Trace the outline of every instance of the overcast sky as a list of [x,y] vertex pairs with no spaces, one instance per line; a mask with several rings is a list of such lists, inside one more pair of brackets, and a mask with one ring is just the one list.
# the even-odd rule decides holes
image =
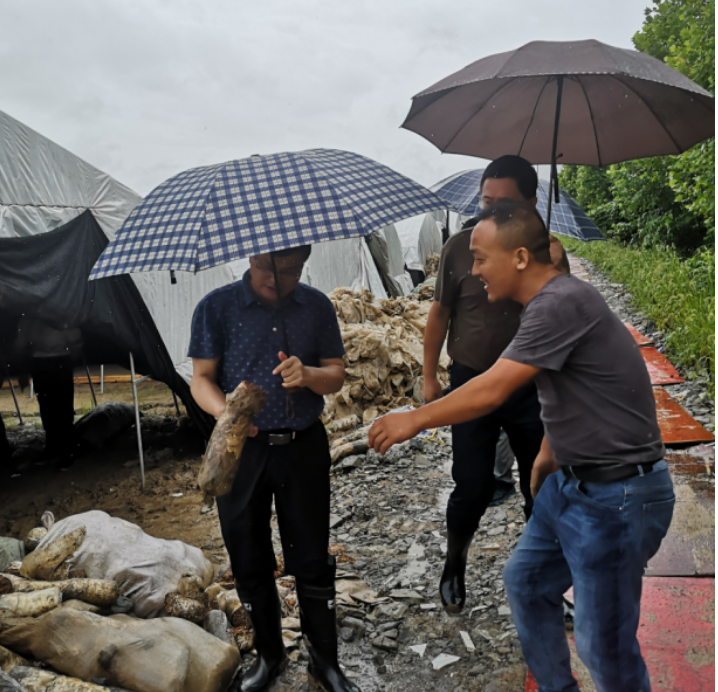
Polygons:
[[319,147],[344,148],[372,157],[429,186],[452,172],[483,165],[479,159],[442,154],[420,136],[400,128],[414,94],[479,58],[518,47],[531,40],[574,40],[592,38],[621,47],[632,48],[631,37],[641,27],[646,0],[193,0],[0,0],[0,73],[2,77],[0,108],[144,195],[163,180],[184,169],[246,156]]

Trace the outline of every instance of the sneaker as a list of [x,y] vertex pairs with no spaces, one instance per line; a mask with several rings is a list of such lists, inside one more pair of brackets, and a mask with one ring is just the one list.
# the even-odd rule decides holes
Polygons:
[[498,506],[512,497],[517,494],[516,493],[515,485],[501,484],[499,487],[497,482],[497,486],[495,490],[489,506]]

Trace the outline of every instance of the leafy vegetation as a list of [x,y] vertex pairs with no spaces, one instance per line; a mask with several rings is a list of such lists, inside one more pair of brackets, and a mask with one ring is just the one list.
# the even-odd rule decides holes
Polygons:
[[[681,155],[649,158],[605,167],[565,166],[560,175],[560,185],[580,203],[610,240],[606,243],[584,243],[562,239],[567,248],[595,263],[615,281],[623,283],[631,293],[634,303],[667,334],[667,350],[673,361],[697,373],[706,372],[715,386],[715,139],[700,144]],[[715,94],[715,0],[656,0],[646,13],[644,24],[633,40],[637,49],[664,61]]]
[[[606,235],[624,244],[651,247],[672,246],[681,256],[690,256],[696,249],[713,245],[715,237],[715,140],[700,144],[679,156],[647,158],[602,168],[565,166],[560,176],[560,185],[580,203]],[[645,24],[633,39],[636,48],[657,58],[685,74],[711,93],[715,93],[715,0],[657,0],[646,12]]]
[[713,250],[705,250],[685,259],[670,248],[624,247],[614,242],[583,242],[563,237],[561,241],[567,249],[594,262],[613,280],[624,284],[633,298],[633,302],[667,334],[666,341],[667,351],[673,362],[699,374],[706,372],[715,386],[715,256]]

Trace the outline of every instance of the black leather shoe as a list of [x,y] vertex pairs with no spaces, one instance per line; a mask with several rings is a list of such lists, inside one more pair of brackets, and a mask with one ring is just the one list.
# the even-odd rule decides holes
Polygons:
[[473,538],[473,534],[466,536],[459,536],[449,531],[447,537],[448,543],[446,561],[439,588],[441,600],[447,613],[454,614],[460,613],[464,606],[466,598],[465,579],[465,574],[469,547]]
[[326,692],[361,692],[357,685],[347,679],[339,666],[335,606],[335,586],[321,587],[303,584],[298,580],[297,591],[300,608],[302,630],[306,637],[310,661],[308,667],[308,680],[311,688],[322,690]]
[[264,692],[279,676],[287,665],[287,658],[281,634],[281,610],[275,583],[270,575],[266,582],[253,588],[237,588],[238,594],[250,618],[254,632],[254,647],[257,652],[256,660],[242,677],[239,689],[243,692]]
[[281,674],[285,668],[287,663],[287,656],[282,654],[281,658],[270,658],[258,652],[257,658],[247,672],[242,677],[239,689],[243,692],[265,692],[269,687]]

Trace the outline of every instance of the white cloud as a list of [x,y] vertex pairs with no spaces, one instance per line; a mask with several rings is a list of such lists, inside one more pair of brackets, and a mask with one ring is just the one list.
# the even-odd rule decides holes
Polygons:
[[3,75],[3,96],[0,108],[145,195],[165,178],[186,168],[261,153],[317,147],[345,148],[370,156],[428,185],[455,171],[481,165],[478,159],[441,154],[418,135],[399,129],[414,94],[469,63],[492,53],[510,50],[534,39],[559,40],[594,38],[626,48],[641,25],[646,0],[604,0],[597,4],[560,0],[481,2],[465,0],[360,0],[351,3],[332,0],[263,0],[259,2],[166,0],[35,0],[31,2],[4,0],[0,30],[0,69]]

